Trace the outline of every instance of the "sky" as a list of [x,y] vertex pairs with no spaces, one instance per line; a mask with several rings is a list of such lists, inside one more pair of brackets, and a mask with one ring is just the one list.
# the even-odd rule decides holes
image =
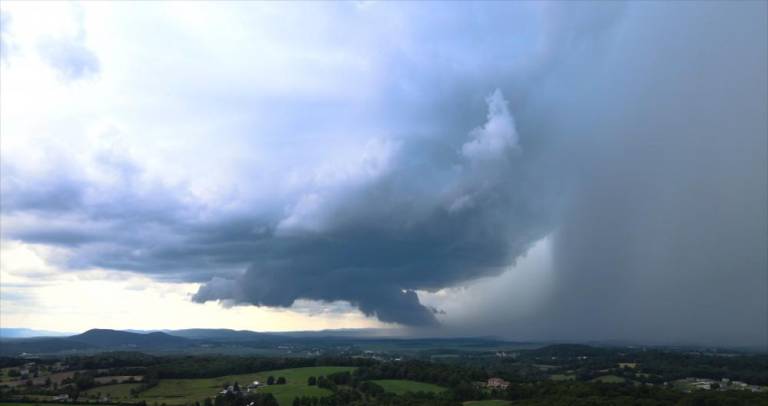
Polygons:
[[3,2],[0,12],[0,326],[77,332],[96,327],[146,329],[209,327],[272,331],[381,327],[398,329],[404,335],[490,335],[519,340],[624,341],[749,346],[768,346],[768,5],[764,2],[337,2]]

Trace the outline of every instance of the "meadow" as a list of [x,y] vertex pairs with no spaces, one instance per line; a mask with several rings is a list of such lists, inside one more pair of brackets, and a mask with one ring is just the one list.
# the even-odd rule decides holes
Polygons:
[[223,376],[214,378],[196,379],[163,379],[155,386],[141,393],[135,398],[130,397],[130,389],[139,384],[120,384],[97,387],[88,391],[89,397],[98,394],[102,396],[109,395],[112,401],[136,402],[143,400],[151,405],[156,404],[178,405],[190,403],[201,402],[206,398],[214,398],[225,385],[230,385],[236,382],[245,390],[245,386],[257,380],[264,384],[269,376],[286,378],[286,384],[280,385],[273,385],[257,388],[258,392],[273,394],[281,406],[290,406],[294,398],[300,396],[323,396],[330,395],[332,391],[314,386],[308,386],[307,381],[310,376],[325,376],[336,372],[353,371],[354,367],[332,367],[324,366],[265,371],[255,373]]

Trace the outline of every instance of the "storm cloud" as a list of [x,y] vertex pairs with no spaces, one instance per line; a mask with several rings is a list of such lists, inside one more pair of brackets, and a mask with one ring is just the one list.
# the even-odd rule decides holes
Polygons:
[[[3,238],[62,248],[61,256],[49,259],[67,269],[101,268],[149,274],[156,279],[202,283],[193,301],[289,308],[299,300],[344,301],[385,322],[434,328],[433,333],[480,331],[512,337],[568,339],[628,339],[760,345],[768,340],[767,192],[766,5],[760,2],[511,3],[461,4],[358,4],[312,5],[313,13],[298,12],[294,5],[209,11],[208,23],[241,26],[241,30],[222,30],[216,40],[193,35],[194,15],[145,35],[190,40],[175,53],[125,47],[136,54],[105,56],[97,44],[86,44],[93,57],[66,59],[75,78],[87,77],[90,71],[127,80],[133,73],[119,70],[120,61],[155,60],[128,93],[136,111],[96,127],[59,118],[56,128],[39,129],[45,148],[29,147],[23,160],[2,156]],[[458,320],[418,296],[509,274],[532,246],[548,236],[552,290],[520,293],[538,297],[526,316],[505,319],[503,310],[519,302],[502,294],[493,302],[503,315],[492,320],[480,313]],[[66,146],[49,140],[61,131],[73,134],[91,131],[77,143]],[[278,14],[307,29],[301,36],[270,20]],[[191,57],[213,61],[206,69],[184,70]],[[150,6],[153,13],[132,19],[162,19],[163,14]],[[3,134],[30,129],[10,125]]]

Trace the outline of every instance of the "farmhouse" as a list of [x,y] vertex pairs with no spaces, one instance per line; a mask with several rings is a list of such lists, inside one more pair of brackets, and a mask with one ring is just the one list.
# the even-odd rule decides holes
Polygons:
[[264,385],[257,380],[255,381],[254,381],[250,384],[247,387],[247,392],[249,392],[252,390],[254,390],[261,386],[263,386]]
[[506,389],[509,385],[510,383],[500,378],[495,377],[493,378],[488,379],[486,386],[489,388],[496,389]]

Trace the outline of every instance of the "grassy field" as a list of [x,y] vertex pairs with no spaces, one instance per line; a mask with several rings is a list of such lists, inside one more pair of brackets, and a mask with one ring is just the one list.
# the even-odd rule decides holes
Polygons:
[[446,390],[446,388],[437,385],[431,384],[408,380],[373,380],[373,382],[383,387],[385,391],[397,394],[402,394],[408,392],[441,392]]
[[550,380],[559,381],[571,381],[576,379],[575,375],[558,374],[554,374],[550,376]]
[[[276,398],[281,406],[290,406],[294,398],[298,396],[323,396],[331,394],[329,390],[307,385],[307,381],[310,376],[324,376],[335,372],[352,371],[354,367],[309,367],[268,371],[249,374],[233,375],[204,379],[164,379],[156,386],[141,393],[137,400],[144,400],[151,404],[155,402],[171,405],[182,404],[189,402],[202,401],[207,397],[214,398],[224,385],[238,382],[243,388],[255,380],[266,382],[268,376],[285,377],[287,381],[285,385],[273,385],[257,389],[259,392],[272,393]],[[115,387],[123,387],[128,384],[109,385]],[[114,388],[114,390],[124,391],[130,389]]]
[[478,401],[469,401],[463,402],[463,405],[468,406],[504,406],[512,404],[508,401],[504,400],[480,400]]

